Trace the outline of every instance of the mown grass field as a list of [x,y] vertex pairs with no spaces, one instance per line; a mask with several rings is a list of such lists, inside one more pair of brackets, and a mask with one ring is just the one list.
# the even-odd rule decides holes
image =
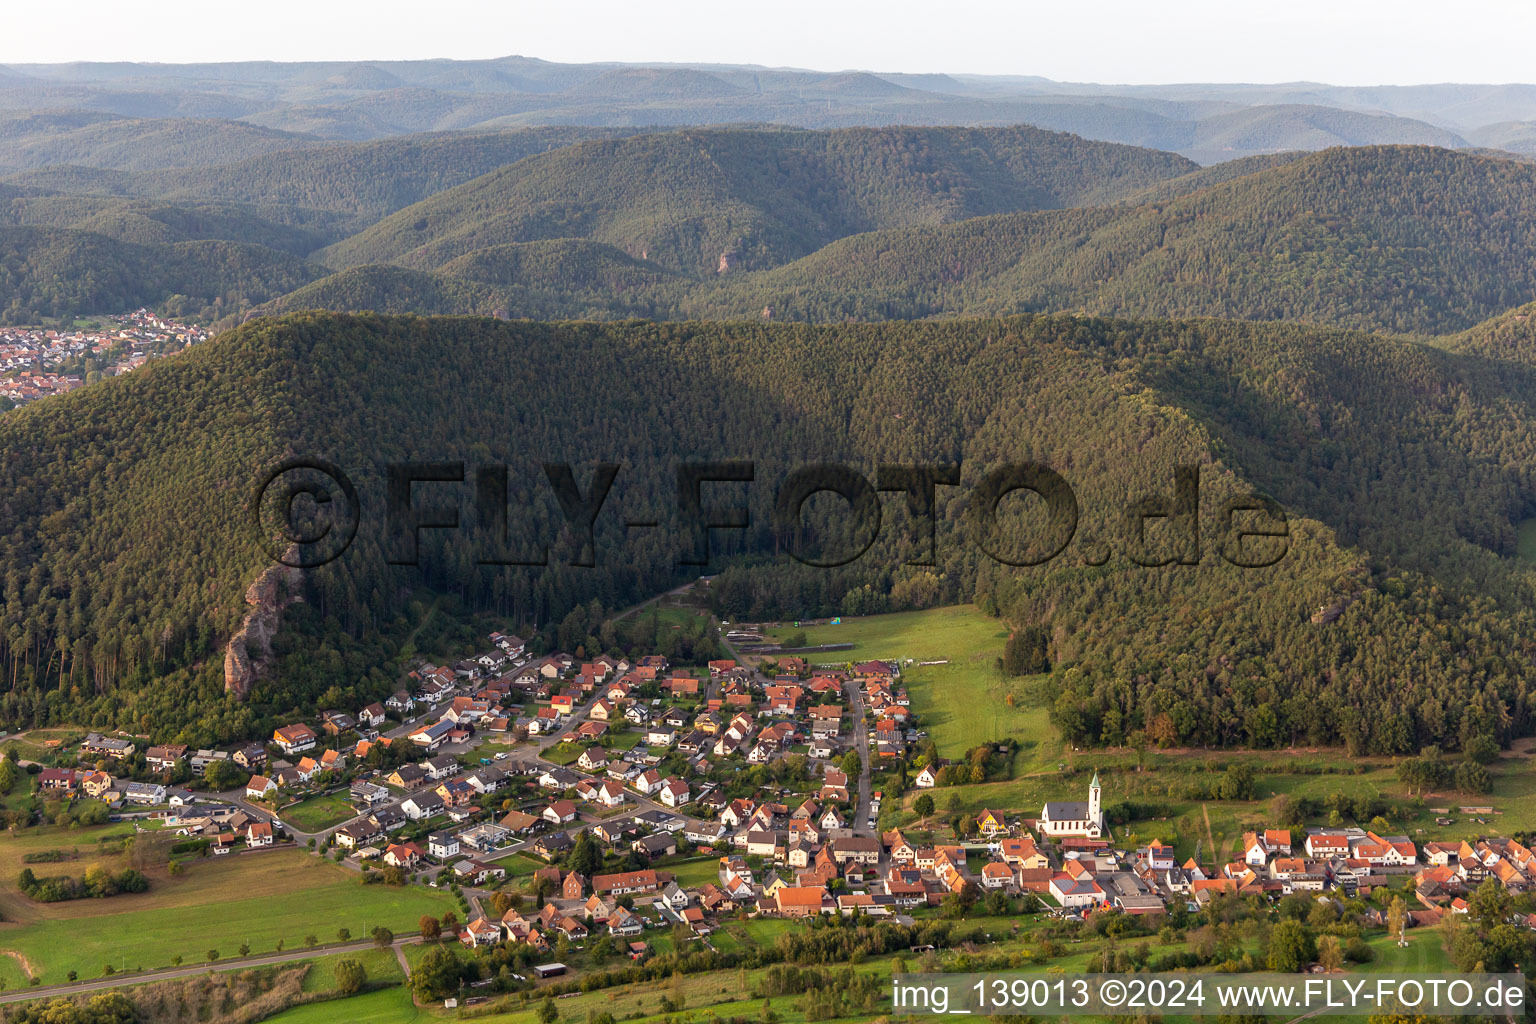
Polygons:
[[303,982],[303,991],[308,992],[331,992],[337,989],[335,973],[336,966],[343,960],[357,960],[364,968],[369,983],[390,981],[404,983],[404,975],[393,951],[374,948],[358,952],[342,953],[319,957],[312,962]]
[[710,855],[674,862],[656,864],[657,870],[671,872],[681,887],[690,888],[717,881],[719,865],[719,856]]
[[307,833],[318,832],[353,818],[358,814],[341,796],[332,794],[313,797],[294,805],[282,808],[279,813],[282,820]]
[[287,1010],[266,1019],[267,1024],[385,1024],[410,1024],[414,1022],[439,1019],[415,1007],[408,989],[402,986],[395,986],[352,997],[309,1004]]
[[[170,966],[178,954],[187,964],[207,962],[207,951],[217,949],[222,959],[235,956],[241,943],[248,943],[253,953],[273,951],[280,939],[288,949],[302,948],[310,934],[322,942],[336,942],[338,928],[346,927],[357,938],[380,924],[400,933],[413,931],[422,914],[459,909],[452,895],[420,887],[362,886],[357,876],[336,865],[295,849],[194,861],[186,875],[174,879],[152,870],[150,892],[53,904],[32,904],[12,890],[7,895],[30,906],[28,923],[0,923],[0,950],[9,951],[47,984],[62,982],[70,969],[84,978],[101,977],[108,962],[119,970]],[[85,861],[67,865],[71,873],[83,872]]]

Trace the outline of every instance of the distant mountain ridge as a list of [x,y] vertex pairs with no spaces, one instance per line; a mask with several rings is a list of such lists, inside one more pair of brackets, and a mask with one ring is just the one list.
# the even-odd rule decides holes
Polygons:
[[365,140],[418,132],[543,125],[623,127],[696,126],[751,122],[810,128],[897,125],[1033,125],[1096,139],[1177,151],[1205,163],[1262,153],[1336,145],[1401,144],[1516,146],[1529,152],[1528,133],[1501,128],[1505,123],[1536,121],[1536,85],[1352,88],[1315,83],[1134,86],[1055,82],[1038,77],[884,73],[866,69],[818,70],[706,64],[562,64],[515,56],[471,61],[255,62],[187,65],[115,64],[10,65],[0,77],[0,109],[108,112],[127,118],[219,118],[327,140]]

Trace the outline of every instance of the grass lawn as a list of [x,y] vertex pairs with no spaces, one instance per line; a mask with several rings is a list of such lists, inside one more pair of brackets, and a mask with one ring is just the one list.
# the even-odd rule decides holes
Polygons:
[[624,730],[605,734],[599,742],[606,749],[617,752],[629,751],[644,739],[644,734],[637,731]]
[[497,858],[491,858],[490,862],[495,863],[506,870],[509,883],[514,882],[518,876],[529,876],[539,869],[548,865],[545,862],[521,853],[510,853]]
[[195,861],[185,876],[173,879],[152,868],[152,888],[146,893],[46,905],[31,904],[32,922],[0,924],[0,948],[20,955],[47,984],[63,982],[67,970],[77,970],[82,978],[100,977],[108,961],[119,969],[167,967],[177,954],[187,963],[207,962],[207,950],[218,949],[223,957],[235,956],[241,943],[249,943],[253,952],[272,951],[281,939],[287,948],[301,948],[310,933],[322,941],[334,941],[341,926],[362,937],[379,924],[401,933],[413,931],[421,915],[459,909],[452,895],[420,887],[364,886],[346,869],[294,849]]
[[1457,973],[1444,948],[1442,934],[1438,928],[1420,928],[1407,932],[1409,945],[1405,948],[1398,947],[1396,937],[1383,934],[1368,940],[1377,953],[1376,959],[1367,964],[1353,966],[1351,970],[1363,973]]
[[703,856],[670,863],[659,863],[654,866],[659,870],[672,873],[679,885],[685,888],[696,887],[706,883],[712,883],[718,881],[719,855]]
[[414,1005],[408,990],[400,985],[344,999],[331,1000],[292,1008],[266,1019],[267,1024],[357,1024],[365,1021],[369,1024],[408,1024],[435,1019]]
[[337,964],[346,959],[356,960],[363,965],[369,982],[393,981],[403,983],[404,977],[393,951],[374,948],[360,952],[336,954],[317,958],[312,964],[303,981],[303,992],[330,992],[336,989],[335,969]]
[[358,814],[341,796],[332,794],[313,797],[291,806],[282,808],[278,813],[283,821],[291,823],[303,832],[318,832],[353,818]]
[[568,766],[576,762],[587,749],[587,745],[572,743],[560,742],[545,750],[542,754],[543,759],[552,763],[562,766]]

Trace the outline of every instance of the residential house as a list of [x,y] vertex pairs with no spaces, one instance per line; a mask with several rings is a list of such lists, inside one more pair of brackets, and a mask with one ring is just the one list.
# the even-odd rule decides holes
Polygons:
[[594,892],[599,895],[608,896],[616,896],[653,893],[659,891],[660,887],[656,870],[646,869],[645,870],[596,875],[591,879]]
[[423,820],[443,813],[446,808],[446,804],[442,797],[433,791],[414,795],[401,802],[400,807],[405,816],[412,820]]
[[146,752],[146,765],[150,771],[165,773],[175,770],[179,765],[185,756],[188,748],[184,745],[174,744],[151,746]]
[[273,741],[285,754],[292,755],[315,748],[318,737],[314,730],[301,722],[276,729],[273,735]]
[[684,781],[675,777],[668,777],[660,789],[660,802],[669,808],[681,808],[689,802],[691,796],[688,784]]
[[777,889],[773,897],[775,910],[780,914],[787,917],[806,917],[836,912],[836,904],[824,886],[784,886]]
[[545,807],[540,814],[543,819],[555,825],[565,824],[575,820],[577,816],[577,809],[571,801],[562,799],[553,802]]
[[276,794],[278,788],[275,782],[266,776],[254,775],[248,781],[246,787],[246,798],[251,799],[264,799]]
[[383,859],[386,864],[406,870],[413,870],[419,865],[426,854],[416,843],[406,843],[404,844],[390,844],[386,849]]
[[440,861],[444,861],[459,854],[460,844],[457,835],[444,831],[437,831],[428,835],[428,853],[434,858]]

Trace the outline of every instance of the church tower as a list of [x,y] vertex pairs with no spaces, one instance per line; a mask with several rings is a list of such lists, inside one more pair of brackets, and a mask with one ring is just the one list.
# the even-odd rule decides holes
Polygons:
[[1089,788],[1088,807],[1088,818],[1090,827],[1096,827],[1102,830],[1103,824],[1101,805],[1101,786],[1098,774],[1096,771]]

